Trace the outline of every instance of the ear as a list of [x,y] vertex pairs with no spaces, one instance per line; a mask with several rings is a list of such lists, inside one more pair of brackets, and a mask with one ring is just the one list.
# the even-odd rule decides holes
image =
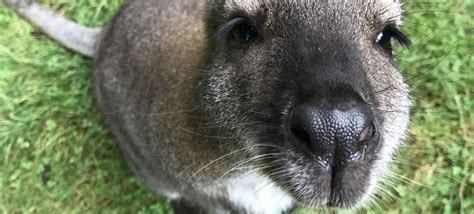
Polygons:
[[32,0],[4,0],[5,4],[10,7],[14,9],[18,9],[30,6],[35,2]]

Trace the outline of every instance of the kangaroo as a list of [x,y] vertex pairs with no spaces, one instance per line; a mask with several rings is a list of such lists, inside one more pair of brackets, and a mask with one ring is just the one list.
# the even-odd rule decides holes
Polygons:
[[177,213],[275,213],[288,212],[297,207],[318,208],[324,207],[347,208],[359,207],[373,196],[377,185],[387,172],[394,153],[404,140],[409,120],[410,101],[409,90],[395,63],[392,45],[395,40],[408,47],[411,41],[398,29],[403,16],[399,0],[303,0],[299,1],[289,0],[141,0],[127,1],[111,21],[102,28],[89,28],[76,24],[29,0],[4,0],[6,4],[68,48],[94,59],[93,76],[96,96],[108,125],[132,171],[145,185],[158,194],[170,198]]

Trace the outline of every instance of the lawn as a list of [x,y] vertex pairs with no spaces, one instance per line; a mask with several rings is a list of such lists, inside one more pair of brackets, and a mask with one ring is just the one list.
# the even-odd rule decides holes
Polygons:
[[[104,125],[93,96],[91,84],[91,60],[64,49],[18,17],[10,10],[0,4],[0,213],[32,212],[39,213],[80,213],[84,212],[143,213],[170,213],[170,208],[166,200],[158,198],[135,180],[120,155],[117,146]],[[399,63],[412,88],[414,104],[410,137],[395,161],[398,167],[393,174],[393,182],[385,187],[393,194],[380,195],[379,205],[368,208],[369,212],[416,213],[474,213],[474,9],[474,0],[433,1],[421,0],[407,0],[404,7],[407,15],[404,29],[415,44],[409,49],[397,48]],[[45,0],[41,1],[59,13],[83,24],[96,27],[106,22],[120,6],[121,0]]]

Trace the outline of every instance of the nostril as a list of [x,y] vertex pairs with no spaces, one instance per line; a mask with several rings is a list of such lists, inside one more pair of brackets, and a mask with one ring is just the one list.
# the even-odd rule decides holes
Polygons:
[[378,145],[377,137],[378,129],[378,123],[365,104],[358,101],[349,100],[336,100],[335,103],[317,102],[313,103],[308,102],[297,106],[290,111],[286,122],[285,131],[290,143],[304,153],[313,158],[325,167],[336,166],[336,165],[345,166],[348,162],[355,163],[364,158],[366,147],[370,151]]
[[301,142],[306,143],[306,145],[310,146],[311,140],[310,135],[301,127],[297,125],[292,125],[291,130],[290,130],[292,135]]
[[364,129],[361,133],[359,138],[359,142],[362,142],[367,141],[371,139],[376,136],[377,132],[376,131],[376,127],[374,122],[373,121],[370,125],[365,128]]

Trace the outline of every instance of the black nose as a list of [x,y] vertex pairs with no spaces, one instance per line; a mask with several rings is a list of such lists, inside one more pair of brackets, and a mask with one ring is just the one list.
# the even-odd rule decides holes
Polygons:
[[312,154],[316,156],[317,160],[326,167],[333,167],[351,162],[359,161],[364,155],[365,149],[372,140],[376,135],[376,126],[374,122],[373,117],[367,104],[359,98],[355,96],[350,97],[333,98],[325,101],[315,101],[302,103],[294,108],[290,117],[289,126],[289,134],[297,144],[306,145]]

